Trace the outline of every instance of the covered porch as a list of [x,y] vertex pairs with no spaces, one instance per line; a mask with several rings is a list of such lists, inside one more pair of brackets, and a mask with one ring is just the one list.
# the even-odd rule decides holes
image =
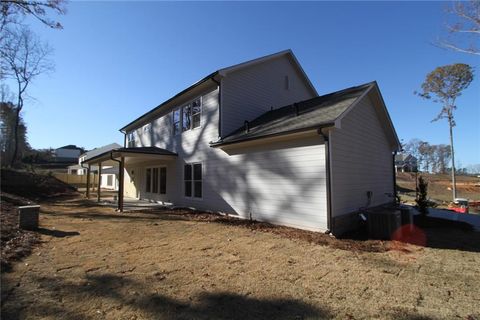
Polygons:
[[[161,148],[153,147],[134,147],[132,148],[118,148],[98,155],[83,162],[87,167],[87,177],[86,196],[89,200],[92,196],[91,189],[90,172],[93,166],[97,166],[99,179],[98,184],[100,187],[101,183],[102,168],[106,166],[118,167],[119,177],[119,187],[116,196],[112,197],[110,192],[110,197],[106,199],[106,203],[116,203],[116,211],[123,212],[126,206],[130,209],[135,206],[141,209],[144,207],[158,206],[159,204],[154,201],[141,200],[140,197],[138,183],[136,185],[134,171],[128,172],[127,168],[140,167],[148,163],[170,163],[176,160],[178,154]],[[135,189],[125,198],[125,191],[126,183],[125,174],[130,176],[128,187]],[[97,188],[96,196],[99,203],[102,201],[101,194],[101,188]],[[163,207],[167,204],[162,203]]]

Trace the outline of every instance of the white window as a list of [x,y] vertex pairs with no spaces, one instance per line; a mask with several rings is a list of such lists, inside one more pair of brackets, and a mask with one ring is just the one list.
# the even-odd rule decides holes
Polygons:
[[189,104],[182,107],[182,131],[186,131],[191,129],[191,105]]
[[131,132],[127,134],[127,147],[135,147],[136,134],[135,132]]
[[144,125],[143,128],[143,133],[146,134],[150,133],[151,131],[151,123]]
[[200,127],[201,121],[201,100],[200,98],[195,100],[192,103],[191,111],[192,125],[192,129],[195,128]]
[[173,116],[173,134],[176,135],[180,133],[180,125],[181,117],[180,108],[179,108],[173,111],[173,113],[172,118]]
[[193,163],[191,164],[186,164],[184,167],[184,193],[185,197],[202,198],[202,163]]
[[166,167],[156,167],[152,168],[146,168],[146,181],[145,179],[146,186],[146,192],[149,193],[166,194],[166,178],[167,180],[166,173]]
[[187,131],[201,126],[202,99],[199,97],[191,102],[177,109],[172,112],[173,126],[173,131],[174,135],[178,134],[181,132]]

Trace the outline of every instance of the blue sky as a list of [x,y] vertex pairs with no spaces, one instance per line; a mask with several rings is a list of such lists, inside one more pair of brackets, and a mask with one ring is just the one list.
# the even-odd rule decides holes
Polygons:
[[[470,64],[476,68],[476,74],[479,78],[479,57],[439,49],[431,44],[441,35],[446,18],[444,2],[294,2],[245,2],[175,3],[153,2],[69,2],[67,15],[60,18],[65,30],[51,30],[34,21],[30,26],[54,47],[55,73],[38,78],[29,92],[37,100],[26,102],[24,117],[28,125],[30,144],[36,148],[56,147],[71,144],[92,148],[114,142],[124,142],[119,128],[206,75],[220,68],[264,55],[291,48],[320,94],[371,81],[377,80],[400,138],[406,141],[412,138],[418,138],[435,144],[448,143],[448,127],[446,121],[430,123],[441,107],[414,96],[413,92],[421,86],[426,74],[438,66],[459,62]],[[458,101],[456,117],[458,125],[455,129],[456,157],[463,166],[480,162],[480,79],[476,79]]]

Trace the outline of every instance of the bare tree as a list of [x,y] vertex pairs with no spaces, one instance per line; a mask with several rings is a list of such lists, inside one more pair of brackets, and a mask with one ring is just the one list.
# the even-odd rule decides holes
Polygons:
[[19,24],[25,16],[29,15],[34,17],[47,26],[52,28],[59,29],[63,28],[60,22],[54,20],[48,17],[49,11],[61,15],[66,14],[66,0],[60,0],[37,1],[33,0],[2,0],[0,6],[1,13],[0,20],[0,33],[2,33],[7,26],[11,24]]
[[419,150],[420,145],[424,142],[418,139],[411,139],[405,144],[404,149],[405,151],[415,157],[420,164],[421,160],[421,156]]
[[456,199],[456,189],[455,166],[453,139],[453,127],[456,125],[453,114],[456,109],[456,99],[461,95],[462,91],[468,87],[473,80],[473,72],[471,67],[466,64],[455,64],[438,67],[427,75],[425,81],[421,86],[422,90],[418,95],[425,99],[430,99],[434,98],[433,101],[442,104],[442,108],[439,114],[431,121],[436,121],[442,119],[447,119],[449,126],[452,167],[452,182],[453,198]]
[[439,46],[445,48],[468,54],[480,55],[480,48],[477,47],[480,39],[480,0],[472,0],[468,1],[457,1],[446,11],[455,18],[456,22],[454,23],[447,23],[446,28],[450,35],[449,39],[441,39],[438,43]]
[[17,86],[16,98],[17,98],[14,134],[15,144],[10,164],[12,167],[17,159],[20,113],[23,109],[28,87],[35,78],[42,74],[51,72],[54,67],[53,62],[49,59],[52,51],[48,44],[43,42],[31,31],[27,27],[22,27],[15,32],[8,36],[0,50],[0,57],[8,66],[6,76],[14,80]]
[[[66,0],[49,0],[45,1],[27,0],[1,0],[0,5],[0,48],[5,47],[10,39],[19,33],[17,29],[26,27],[23,23],[25,16],[32,16],[48,27],[55,29],[62,29],[63,27],[59,21],[53,20],[48,16],[54,13],[61,15],[66,14]],[[0,62],[0,79],[4,79],[8,71],[9,65],[2,59]]]
[[436,159],[438,163],[438,172],[442,174],[445,174],[447,170],[448,162],[450,161],[451,157],[451,150],[449,146],[444,144],[441,144],[436,146],[436,151],[435,149],[436,155]]

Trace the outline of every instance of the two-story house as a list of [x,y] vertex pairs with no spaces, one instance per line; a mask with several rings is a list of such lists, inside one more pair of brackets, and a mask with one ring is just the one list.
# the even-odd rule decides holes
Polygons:
[[417,158],[410,154],[402,153],[395,155],[395,164],[396,172],[416,172],[418,168],[418,162]]
[[339,234],[352,227],[356,222],[358,209],[367,205],[374,206],[393,201],[387,194],[393,194],[395,185],[393,156],[400,145],[377,84],[374,82],[320,96],[290,49],[281,52],[219,70],[207,76],[120,129],[125,136],[125,146],[87,160],[92,165],[112,164],[120,167],[119,207],[121,211],[124,196],[168,203],[179,206],[226,213],[247,219],[252,219],[316,231],[330,231]]

